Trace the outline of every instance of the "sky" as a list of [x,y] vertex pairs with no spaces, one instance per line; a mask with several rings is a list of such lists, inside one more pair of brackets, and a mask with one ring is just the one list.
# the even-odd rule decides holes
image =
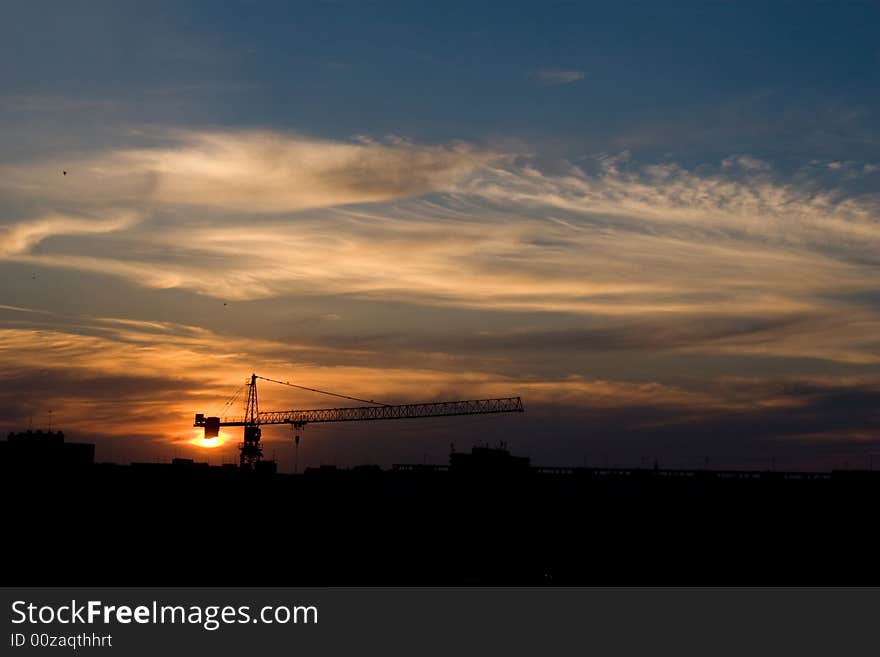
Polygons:
[[[218,412],[251,373],[389,403],[521,395],[526,414],[307,427],[297,456],[284,426],[265,429],[266,453],[286,469],[322,464],[445,462],[449,449],[502,441],[539,464],[806,469],[867,468],[880,453],[880,50],[880,6],[873,2],[539,2],[50,2],[10,0],[0,13],[0,431],[49,426],[97,444],[97,460],[122,462],[190,457],[215,463],[236,461],[237,430],[224,430],[216,448],[201,445],[192,414]],[[261,409],[326,408],[338,400],[261,382]]]

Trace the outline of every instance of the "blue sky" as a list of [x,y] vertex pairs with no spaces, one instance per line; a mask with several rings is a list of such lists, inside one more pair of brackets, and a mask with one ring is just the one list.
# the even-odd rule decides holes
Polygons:
[[[542,463],[566,463],[601,454],[631,464],[657,454],[677,463],[765,464],[771,456],[794,467],[831,467],[863,461],[876,451],[880,310],[878,299],[878,84],[880,7],[875,3],[531,3],[7,2],[0,12],[0,298],[0,363],[16,386],[0,422],[11,429],[52,409],[74,435],[96,435],[107,458],[136,458],[190,448],[189,416],[250,372],[394,400],[522,393],[531,412],[520,423],[482,424],[461,433],[466,442],[501,435]],[[373,429],[368,442],[358,430],[327,430],[312,459],[397,461],[427,453],[441,462],[448,442],[442,430]],[[315,405],[322,400],[277,397],[277,405]]]
[[[283,3],[27,3],[9,3],[3,29],[3,79],[5,94],[121,103],[93,120],[277,127],[324,137],[399,134],[424,140],[521,139],[570,153],[625,144],[653,154],[671,153],[696,160],[724,155],[734,148],[782,160],[806,154],[848,158],[869,148],[859,140],[876,130],[871,118],[878,101],[877,7],[875,3],[662,3],[616,3],[602,7],[584,3],[407,3],[323,2]],[[88,124],[89,116],[75,116],[61,103],[57,114],[44,108],[54,121],[63,115]],[[578,72],[584,77],[565,84],[554,72]]]

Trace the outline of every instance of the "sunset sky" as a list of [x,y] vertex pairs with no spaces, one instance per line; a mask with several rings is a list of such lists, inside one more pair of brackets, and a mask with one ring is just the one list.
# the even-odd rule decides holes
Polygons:
[[[194,446],[193,412],[216,412],[251,372],[388,403],[521,395],[525,415],[309,427],[304,433],[299,465],[445,461],[449,448],[502,440],[540,464],[641,465],[804,468],[865,467],[880,450],[880,14],[878,3],[760,2],[523,3],[435,2],[12,2],[0,10],[0,431],[53,424],[74,440],[95,441],[98,460],[235,459],[239,430],[223,432],[224,445],[212,450]],[[314,408],[339,401],[264,383],[260,389],[262,409]],[[266,430],[266,453],[292,469],[290,430]]]

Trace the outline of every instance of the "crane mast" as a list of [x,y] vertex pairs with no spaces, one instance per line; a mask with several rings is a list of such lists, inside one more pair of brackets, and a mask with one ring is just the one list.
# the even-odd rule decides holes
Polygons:
[[257,390],[257,374],[252,374],[250,382],[248,386],[243,424],[244,428],[244,438],[240,448],[240,467],[250,469],[254,469],[262,457],[260,418]]
[[[244,416],[224,418],[196,413],[193,426],[204,428],[204,438],[218,437],[220,427],[242,426],[244,430],[244,438],[240,446],[240,466],[244,469],[255,469],[262,458],[261,425],[289,424],[293,429],[300,429],[311,423],[384,420],[455,416],[517,412],[525,412],[520,397],[416,403],[393,405],[355,398],[313,389],[252,374],[248,383]],[[257,382],[259,378],[290,386],[370,403],[373,406],[365,406],[319,409],[296,409],[280,411],[260,411],[257,393]]]

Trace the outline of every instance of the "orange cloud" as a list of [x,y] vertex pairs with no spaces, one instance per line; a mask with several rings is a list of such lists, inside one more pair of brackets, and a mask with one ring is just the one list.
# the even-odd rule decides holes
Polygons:
[[[612,408],[636,405],[689,407],[722,405],[722,401],[707,394],[688,392],[657,384],[632,384],[575,377],[523,381],[485,371],[460,371],[452,384],[447,371],[414,366],[403,368],[334,365],[320,365],[320,349],[270,341],[223,337],[202,329],[163,323],[102,319],[89,326],[97,335],[58,329],[0,329],[0,366],[11,377],[21,377],[22,385],[40,396],[39,405],[49,404],[70,430],[94,430],[122,436],[140,436],[170,442],[195,440],[190,428],[194,412],[219,413],[236,380],[244,384],[246,363],[253,363],[258,372],[271,378],[298,381],[307,385],[395,403],[453,398],[475,398],[521,395],[530,402]],[[261,390],[262,409],[306,408],[339,405],[338,401],[263,383]],[[297,361],[296,353],[309,354],[311,362]],[[227,414],[241,414],[237,404]]]
[[[95,156],[67,156],[63,162],[52,161],[28,165],[0,167],[0,186],[10,193],[75,206],[129,205],[136,206],[196,206],[221,212],[284,213],[313,208],[405,198],[445,189],[480,165],[496,158],[498,154],[461,144],[449,146],[421,146],[402,141],[350,143],[268,132],[198,132],[177,130],[163,136],[170,145],[148,148],[115,150]],[[60,181],[58,174],[62,167],[70,170]]]
[[38,244],[47,238],[60,235],[94,235],[113,232],[132,227],[138,220],[137,214],[131,211],[116,211],[109,212],[107,217],[93,217],[56,213],[52,213],[33,219],[21,221],[0,227],[0,258],[9,258],[28,253]]

